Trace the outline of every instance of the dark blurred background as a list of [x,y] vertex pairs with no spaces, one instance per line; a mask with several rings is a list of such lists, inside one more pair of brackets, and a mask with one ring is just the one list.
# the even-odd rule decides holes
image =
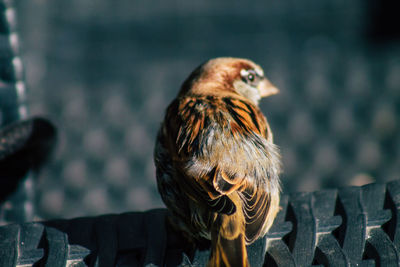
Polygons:
[[39,215],[43,218],[70,217],[146,209],[163,206],[157,191],[152,153],[157,129],[162,119],[166,106],[176,95],[181,83],[195,67],[209,58],[227,56],[250,58],[263,66],[266,74],[281,90],[281,94],[262,101],[261,108],[268,118],[275,135],[275,140],[282,150],[284,166],[282,181],[284,192],[307,191],[375,181],[382,182],[400,178],[400,26],[398,1],[330,0],[233,1],[229,0],[212,1],[158,0],[137,1],[83,0],[30,0],[15,2],[29,97],[30,114],[47,116],[59,127],[60,141],[52,161],[43,170],[38,181],[39,193],[37,199]]

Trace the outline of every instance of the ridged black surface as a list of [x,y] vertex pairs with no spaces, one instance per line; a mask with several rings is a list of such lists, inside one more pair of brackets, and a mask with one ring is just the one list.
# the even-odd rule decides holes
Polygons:
[[[311,193],[299,193],[282,197],[281,210],[271,229],[265,238],[259,240],[248,248],[250,263],[254,266],[282,266],[399,266],[399,236],[400,180],[385,184],[371,184],[360,187],[349,187],[336,190],[328,190]],[[210,253],[206,249],[192,251],[180,235],[167,229],[164,222],[167,211],[163,209],[135,212],[114,215],[18,224],[0,227],[0,267],[27,266],[204,266]]]

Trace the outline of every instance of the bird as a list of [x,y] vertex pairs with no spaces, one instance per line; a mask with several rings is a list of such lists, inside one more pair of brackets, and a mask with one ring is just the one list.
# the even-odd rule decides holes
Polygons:
[[154,156],[158,191],[169,212],[168,223],[194,243],[209,239],[211,250],[207,267],[226,266],[250,266],[247,255],[246,245],[250,244],[267,233],[279,211],[281,160],[279,148],[273,141],[273,135],[267,120],[258,106],[261,98],[276,94],[280,91],[265,77],[263,69],[251,60],[242,58],[222,57],[208,60],[195,69],[183,83],[177,96],[167,108],[164,119],[157,134]]

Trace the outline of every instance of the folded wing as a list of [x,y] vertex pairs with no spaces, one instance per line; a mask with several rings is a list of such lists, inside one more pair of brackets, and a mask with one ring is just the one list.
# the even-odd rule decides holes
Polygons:
[[[271,192],[279,192],[278,178],[280,163],[278,149],[272,144],[272,137],[266,120],[258,108],[243,99],[223,98],[208,96],[202,98],[198,97],[194,98],[189,97],[175,100],[168,109],[163,132],[168,136],[174,164],[183,181],[180,185],[189,198],[207,205],[215,212],[229,215],[234,213],[237,208],[241,208],[245,216],[246,226],[246,243],[252,243],[262,232],[266,222],[271,201]],[[242,207],[237,207],[230,198],[231,194],[238,194],[242,203]]]

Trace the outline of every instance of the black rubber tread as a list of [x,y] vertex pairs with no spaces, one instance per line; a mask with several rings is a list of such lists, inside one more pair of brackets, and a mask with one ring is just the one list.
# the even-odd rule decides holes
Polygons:
[[[352,187],[335,190],[321,191],[313,193],[301,193],[292,195],[286,209],[286,203],[284,198],[282,207],[287,210],[284,221],[279,216],[268,236],[273,244],[268,244],[266,259],[266,266],[308,266],[312,265],[335,266],[399,266],[399,247],[395,239],[396,233],[400,230],[397,222],[400,196],[400,181],[395,181],[385,185],[379,184],[372,184],[361,187]],[[289,231],[288,226],[282,225],[290,221],[293,228]]]
[[[271,229],[265,238],[259,240],[248,248],[249,259],[252,266],[281,266],[400,266],[399,256],[400,228],[399,221],[400,211],[400,180],[385,184],[372,184],[361,187],[351,187],[334,190],[325,190],[312,193],[296,193],[289,196],[282,196],[281,209]],[[0,228],[0,266],[134,266],[204,266],[210,253],[207,249],[197,249],[194,253],[180,235],[165,228],[165,217],[168,212],[164,209],[104,216],[7,225]]]

